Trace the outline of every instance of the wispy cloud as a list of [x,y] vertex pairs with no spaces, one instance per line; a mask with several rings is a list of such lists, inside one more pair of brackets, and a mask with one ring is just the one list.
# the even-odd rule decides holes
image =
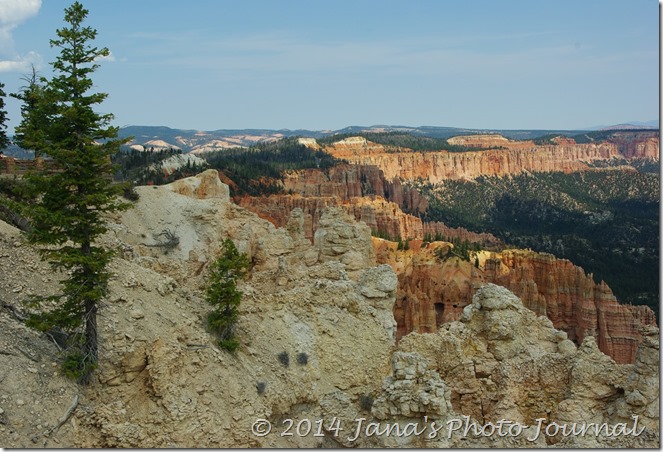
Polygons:
[[[371,41],[351,41],[339,39],[312,42],[287,32],[259,34],[212,40],[199,39],[191,35],[170,47],[170,54],[161,54],[149,63],[204,71],[208,70],[217,72],[221,78],[245,78],[284,74],[318,75],[353,74],[442,76],[452,76],[493,73],[495,77],[542,77],[547,78],[584,71],[596,74],[615,69],[613,65],[624,64],[642,59],[642,55],[613,54],[609,56],[599,54],[588,45],[580,47],[564,39],[550,41],[522,43],[525,38],[537,38],[541,33],[505,33],[499,36],[475,36],[469,41],[451,36],[418,36],[407,39]],[[162,35],[159,39],[171,39]]]
[[32,51],[27,54],[10,60],[6,59],[0,59],[0,72],[16,72],[23,73],[30,72],[32,66],[39,68],[43,66],[43,58],[37,53]]
[[30,52],[25,55],[18,55],[15,50],[13,35],[13,30],[18,26],[38,13],[42,4],[42,0],[0,0],[0,72],[24,72],[32,65],[41,64],[41,57],[35,52]]

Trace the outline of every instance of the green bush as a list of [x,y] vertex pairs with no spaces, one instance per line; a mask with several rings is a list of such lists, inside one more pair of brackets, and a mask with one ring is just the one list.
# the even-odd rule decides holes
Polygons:
[[61,365],[61,370],[66,377],[80,383],[86,382],[90,375],[97,367],[96,362],[90,359],[78,351],[65,356]]
[[231,239],[227,238],[222,244],[222,253],[210,267],[209,274],[209,284],[206,290],[206,300],[215,309],[209,313],[207,319],[209,329],[217,335],[219,339],[218,346],[231,352],[236,351],[240,344],[234,336],[234,331],[239,315],[239,305],[243,293],[236,288],[236,281],[245,276],[250,266],[250,262],[246,254],[239,253]]

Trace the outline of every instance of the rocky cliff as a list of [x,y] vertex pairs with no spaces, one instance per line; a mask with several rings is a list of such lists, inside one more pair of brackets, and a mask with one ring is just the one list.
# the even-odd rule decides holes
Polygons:
[[385,179],[384,172],[374,165],[356,165],[340,164],[324,171],[315,169],[287,172],[284,178],[284,188],[286,192],[292,192],[307,197],[337,197],[344,201],[354,197],[371,196],[376,196],[395,203],[400,207],[410,212],[425,212],[428,206],[428,200],[415,189],[403,187],[399,179]]
[[[467,152],[449,152],[445,151],[427,152],[378,153],[373,150],[364,154],[358,150],[341,156],[351,162],[364,165],[374,165],[380,168],[387,178],[399,178],[414,180],[420,177],[434,183],[438,183],[446,179],[473,179],[479,176],[502,176],[527,172],[538,172],[557,171],[570,172],[588,169],[587,161],[606,160],[619,156],[616,145],[604,143],[599,145],[589,144],[566,146],[539,146],[528,149],[491,150]],[[329,150],[335,155],[334,149]]]
[[[278,228],[229,202],[228,187],[221,183],[214,170],[162,187],[137,187],[140,198],[134,208],[112,219],[104,242],[121,250],[111,267],[114,274],[99,323],[101,361],[92,385],[79,388],[69,383],[58,373],[57,350],[49,339],[28,331],[11,316],[14,310],[0,309],[3,371],[0,378],[19,382],[0,395],[0,443],[5,447],[314,447],[324,440],[313,435],[291,438],[279,435],[283,418],[341,416],[324,409],[340,398],[351,407],[358,407],[358,396],[379,390],[377,376],[386,375],[395,335],[393,307],[397,278],[389,266],[376,266],[368,226],[356,223],[341,211],[329,209],[322,216],[313,244],[304,238],[302,211],[294,211],[286,228]],[[205,330],[205,318],[209,308],[202,299],[207,264],[216,256],[223,238],[230,237],[252,260],[251,276],[241,284],[243,296],[237,334],[243,346],[234,356],[218,348],[214,337]],[[0,262],[3,271],[0,294],[6,303],[33,294],[54,291],[54,283],[40,280],[50,273],[34,252],[22,245],[18,231],[2,223],[0,230]],[[269,437],[254,435],[250,425],[261,417],[272,420],[275,430]],[[164,243],[162,232],[166,230],[179,239],[174,243]],[[62,415],[65,420],[52,431]]]
[[442,242],[435,242],[424,248],[398,252],[389,242],[374,239],[378,262],[390,264],[398,274],[399,290],[394,310],[399,338],[410,332],[436,332],[442,324],[459,318],[464,307],[469,304],[476,289],[487,282],[498,284],[511,290],[521,298],[524,305],[537,314],[547,316],[556,328],[567,332],[570,339],[580,344],[586,336],[595,336],[600,349],[620,363],[632,363],[642,338],[639,331],[642,326],[656,324],[654,313],[648,307],[620,305],[607,285],[603,282],[596,284],[591,276],[567,260],[556,258],[549,254],[517,250],[506,250],[499,253],[479,252],[476,263],[453,258],[441,261],[434,250],[452,246]]
[[[402,354],[393,353],[392,362],[394,377],[385,380],[383,387],[391,400],[407,401],[422,393],[414,383],[402,389],[409,375],[436,374],[445,385],[432,386],[445,395],[434,399],[437,404],[395,404],[390,413],[415,411],[419,405],[432,418],[437,411],[446,409],[441,402],[450,402],[452,412],[467,414],[471,419],[457,421],[458,430],[424,444],[428,447],[485,447],[615,447],[620,441],[591,433],[562,435],[560,426],[565,423],[570,429],[572,422],[601,424],[628,423],[632,427],[635,415],[639,421],[653,427],[658,424],[658,396],[657,370],[659,346],[656,328],[643,328],[643,341],[637,352],[634,365],[619,365],[599,350],[593,337],[587,337],[577,349],[564,332],[554,329],[549,319],[539,316],[525,307],[515,295],[503,287],[489,284],[477,290],[470,305],[464,308],[459,321],[448,323],[435,334],[410,334],[400,342],[398,348],[412,365],[406,366]],[[501,421],[516,421],[529,426],[519,435],[505,435],[501,441],[490,435],[477,434],[472,442],[462,435],[467,427],[472,437],[472,419],[480,420],[481,425],[496,425]],[[628,438],[631,447],[640,447],[648,442],[641,435]]]
[[620,305],[606,283],[602,281],[596,285],[591,274],[587,276],[581,268],[564,259],[557,259],[553,255],[528,251],[510,250],[496,254],[485,260],[482,268],[489,280],[512,290],[523,300],[524,305],[541,315],[547,315],[556,327],[567,332],[570,338],[580,343],[588,335],[596,336],[599,348],[620,363],[633,363],[641,338],[639,332],[641,325],[656,325],[655,314],[648,307]]
[[449,143],[472,147],[483,147],[489,150],[466,152],[452,152],[442,151],[416,152],[405,149],[395,149],[374,143],[360,137],[348,138],[328,146],[324,149],[337,157],[360,165],[374,165],[381,169],[387,179],[399,178],[413,180],[421,177],[435,184],[446,179],[473,179],[479,176],[501,176],[531,172],[561,171],[566,172],[586,170],[591,162],[608,160],[618,157],[634,158],[643,157],[658,159],[658,137],[644,132],[640,134],[629,133],[617,134],[608,142],[578,144],[570,140],[563,140],[551,145],[535,145],[531,142],[512,141],[498,135],[488,135],[453,137]]
[[610,141],[616,144],[621,155],[628,159],[639,158],[645,158],[657,160],[660,158],[659,152],[660,137],[656,130],[651,132],[616,132],[610,136]]
[[304,214],[304,232],[309,241],[313,239],[314,234],[318,227],[321,215],[325,208],[331,206],[337,206],[353,216],[355,220],[365,222],[375,234],[395,240],[402,238],[422,239],[426,236],[434,237],[438,234],[447,238],[457,238],[479,243],[484,247],[495,248],[502,246],[501,242],[491,234],[470,232],[464,228],[451,228],[440,222],[424,222],[418,217],[404,213],[397,204],[376,196],[353,197],[345,199],[335,196],[304,196],[296,195],[275,195],[259,197],[243,197],[236,200],[239,205],[255,213],[262,218],[268,220],[278,227],[282,227],[286,225],[291,212],[295,209],[301,209]]

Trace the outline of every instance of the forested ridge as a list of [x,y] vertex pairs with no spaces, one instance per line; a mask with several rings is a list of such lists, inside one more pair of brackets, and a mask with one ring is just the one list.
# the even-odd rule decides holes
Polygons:
[[620,301],[635,304],[646,304],[658,313],[659,257],[659,175],[610,170],[594,170],[589,172],[524,174],[510,177],[480,177],[473,181],[447,181],[436,186],[421,181],[413,185],[429,199],[429,208],[422,218],[428,221],[442,221],[451,226],[462,226],[472,230],[490,232],[512,246],[550,253],[568,259],[593,274],[596,281],[605,280]]

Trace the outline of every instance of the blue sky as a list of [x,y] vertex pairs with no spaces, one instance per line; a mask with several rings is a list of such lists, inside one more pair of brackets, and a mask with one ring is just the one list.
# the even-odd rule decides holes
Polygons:
[[[659,3],[655,0],[410,0],[406,1],[372,0],[264,0],[193,0],[189,1],[155,0],[83,1],[89,12],[87,24],[98,30],[96,45],[108,47],[113,54],[93,76],[96,90],[110,94],[98,110],[115,114],[115,125],[163,125],[175,128],[207,130],[234,128],[336,129],[351,125],[419,125],[519,129],[569,129],[659,118]],[[18,90],[32,62],[48,78],[56,54],[48,42],[63,25],[64,10],[72,2],[57,0],[0,0],[0,79],[9,93]],[[6,98],[10,130],[20,121],[18,103]]]

